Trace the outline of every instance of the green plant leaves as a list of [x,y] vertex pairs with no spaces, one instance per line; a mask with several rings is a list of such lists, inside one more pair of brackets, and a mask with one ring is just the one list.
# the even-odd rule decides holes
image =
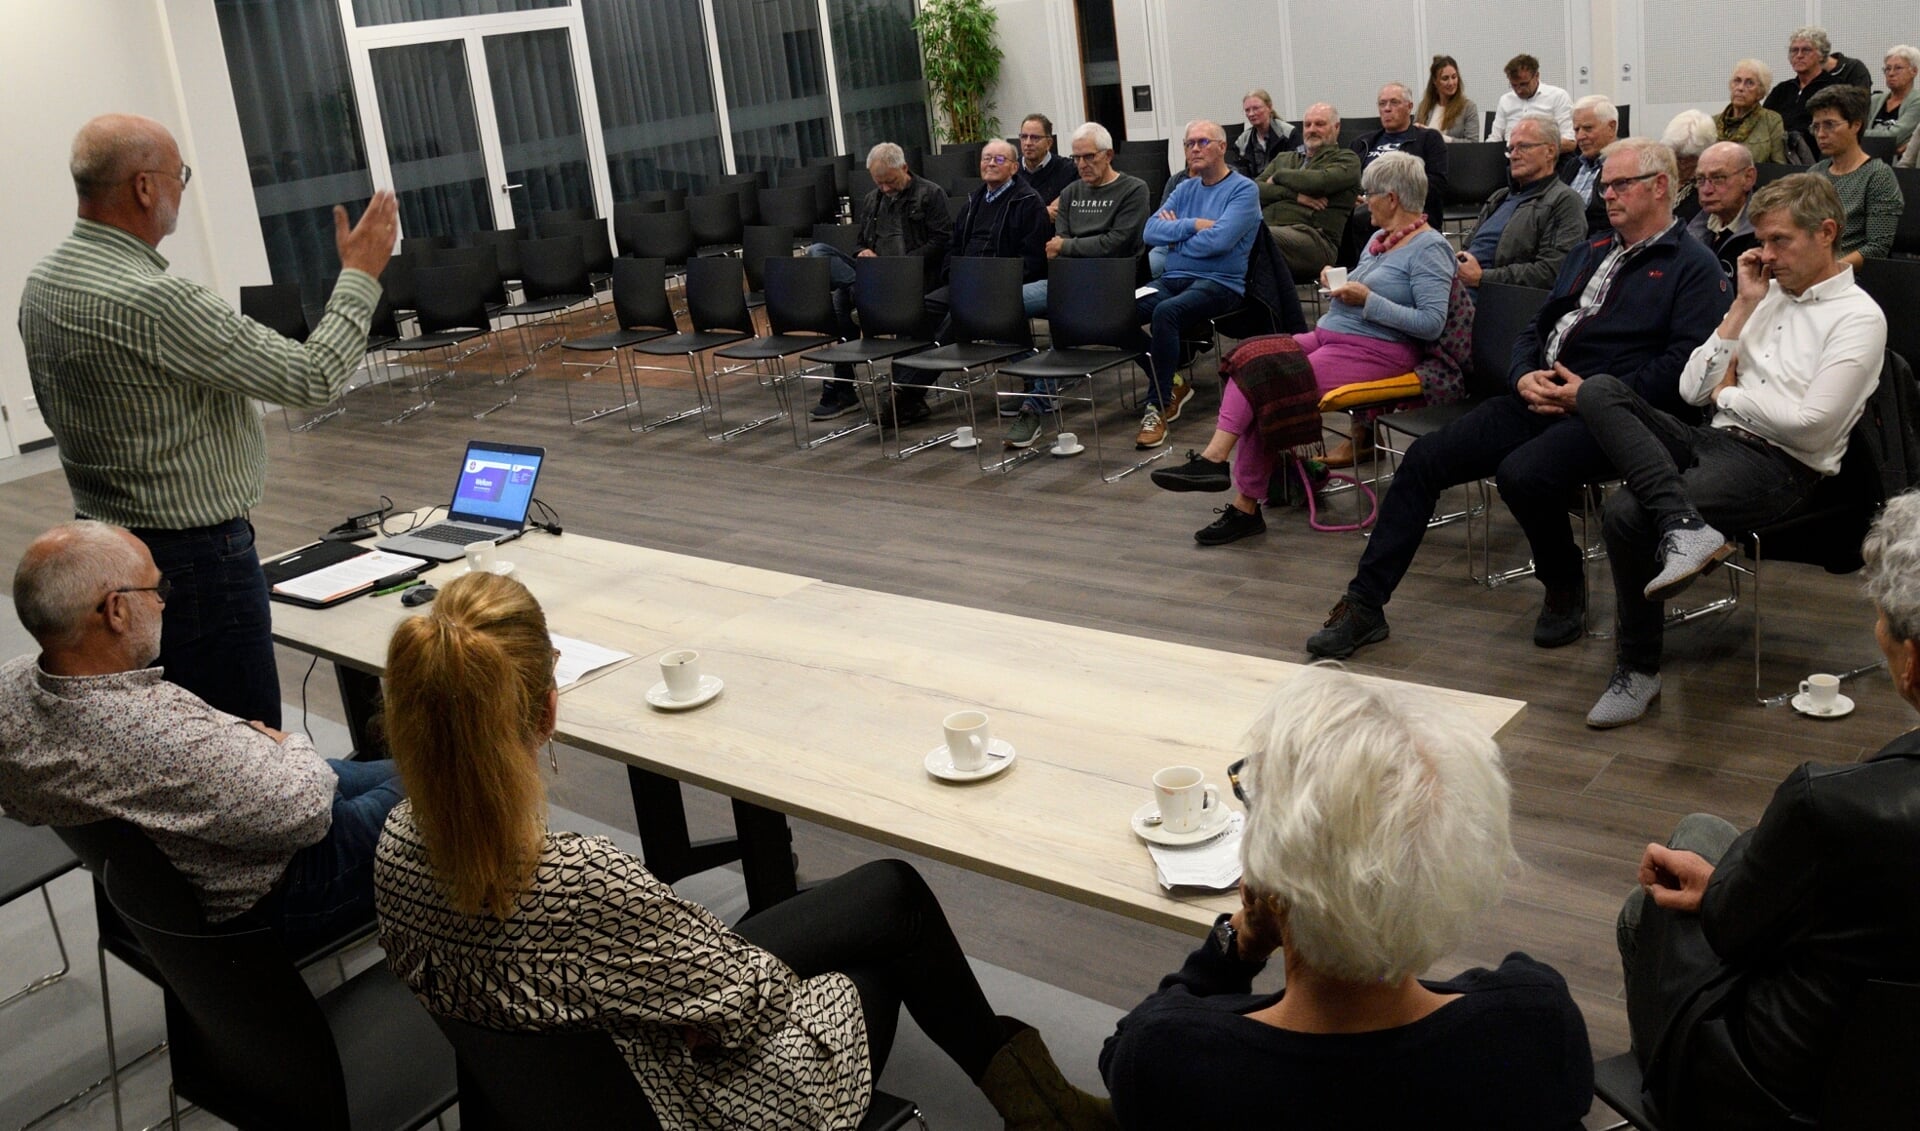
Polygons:
[[983,141],[999,134],[999,122],[988,94],[1000,71],[1003,55],[996,42],[997,12],[983,0],[921,0],[920,11],[913,22],[921,43],[926,81],[935,99],[938,137],[945,142]]

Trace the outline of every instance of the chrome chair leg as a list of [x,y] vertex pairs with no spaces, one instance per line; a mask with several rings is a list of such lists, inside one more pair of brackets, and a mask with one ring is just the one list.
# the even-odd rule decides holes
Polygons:
[[46,885],[41,885],[40,891],[55,939],[61,962],[58,970],[32,978],[19,989],[4,999],[0,999],[0,1008],[58,982],[70,972],[70,960]]

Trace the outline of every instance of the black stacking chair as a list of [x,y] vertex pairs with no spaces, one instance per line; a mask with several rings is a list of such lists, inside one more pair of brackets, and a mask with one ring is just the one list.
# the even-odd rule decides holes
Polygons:
[[781,187],[762,190],[759,194],[761,224],[787,228],[796,233],[805,233],[811,230],[816,221],[815,189],[812,183],[786,184]]
[[857,256],[860,249],[858,226],[853,224],[823,224],[815,224],[812,232],[813,242],[828,244],[850,256]]
[[664,189],[642,191],[632,197],[630,203],[642,204],[658,201],[662,206],[660,210],[669,212],[684,210],[684,203],[689,191],[683,188],[668,188]]
[[[853,154],[839,154],[829,157],[817,158],[808,162],[804,168],[825,167],[833,173],[833,188],[836,198],[848,196],[850,191],[849,178],[860,162]],[[784,183],[789,170],[782,173]]]
[[1154,150],[1142,150],[1117,153],[1113,160],[1113,168],[1139,178],[1146,183],[1150,202],[1159,202],[1163,196],[1170,172],[1163,144],[1156,142]]
[[970,155],[963,151],[951,149],[946,151],[928,155],[924,160],[924,167],[914,166],[913,171],[940,185],[952,194],[952,183],[955,179],[978,176],[978,153]]
[[743,225],[754,225],[761,222],[760,192],[769,186],[768,174],[763,170],[729,175],[722,178],[707,191],[711,193],[727,192],[739,196],[738,205]]
[[699,254],[721,253],[734,254],[740,249],[743,226],[738,195],[731,192],[718,192],[706,195],[692,196],[687,199],[686,212],[692,227]]
[[[523,301],[504,308],[497,314],[513,319],[524,360],[524,366],[514,372],[515,377],[533,367],[538,353],[558,346],[564,337],[559,318],[575,305],[593,300],[593,288],[581,242],[577,237],[562,236],[526,241],[520,248],[523,278]],[[551,326],[554,332],[542,341],[534,342],[529,335],[529,327],[543,321]]]
[[[1030,321],[1025,314],[1022,295],[1023,262],[1017,258],[958,257],[949,261],[950,344],[896,358],[893,363],[894,386],[901,384],[903,371],[934,385],[945,372],[958,372],[957,384],[963,391],[968,425],[976,425],[971,387],[982,381],[990,381],[998,364],[1033,349]],[[900,459],[953,438],[952,433],[900,448],[897,454]]]
[[1892,246],[1892,254],[1899,256],[1920,256],[1920,169],[1902,167],[1893,170],[1904,199],[1904,204]]
[[764,260],[765,305],[770,333],[717,350],[715,357],[752,364],[760,374],[770,379],[787,413],[795,413],[789,390],[787,360],[791,356],[840,340],[837,315],[834,309],[829,264],[824,258],[777,255]]
[[[393,306],[383,293],[373,312],[364,354],[371,380],[376,380],[385,385],[400,407],[396,414],[382,422],[388,424],[400,423],[434,404],[424,383],[405,389],[398,383],[389,354],[390,347],[400,340],[401,334]],[[419,397],[410,404],[405,403],[409,396]]]
[[484,288],[489,315],[497,315],[511,303],[498,263],[497,252],[492,245],[442,248],[434,252],[432,267],[465,266],[475,268]]
[[[296,342],[306,342],[311,329],[298,284],[272,284],[241,287],[239,312]],[[293,421],[290,407],[282,406],[283,421],[290,433],[304,432],[324,421],[345,411],[345,388],[312,416],[297,424]]]
[[655,258],[663,261],[671,274],[681,274],[687,261],[696,255],[698,244],[688,211],[680,210],[654,214],[639,215],[632,218],[631,244],[623,247],[623,254],[641,258]]
[[[803,360],[816,365],[848,365],[856,367],[854,389],[867,391],[867,399],[878,415],[877,365],[933,344],[921,335],[925,318],[925,259],[915,256],[857,258],[853,297],[862,337],[803,355]],[[864,427],[865,422],[839,428],[816,440],[811,435],[811,421],[804,412],[793,412],[796,445],[804,450]],[[843,381],[833,373],[810,374],[803,371],[796,375],[804,380]],[[858,376],[859,367],[865,368],[865,380]],[[885,451],[884,425],[881,438]]]
[[1495,192],[1507,184],[1508,162],[1504,142],[1454,143],[1447,147],[1448,173],[1442,215],[1443,224],[1454,223],[1463,230],[1477,220],[1480,210]]
[[640,216],[660,214],[665,211],[665,201],[652,200],[644,202],[615,204],[612,217],[616,255],[621,256],[636,255],[633,250],[634,232]]
[[543,236],[554,237],[572,235],[580,238],[591,282],[596,290],[610,284],[613,253],[606,221],[596,219],[555,221],[541,228]]
[[[734,257],[713,256],[692,258],[686,265],[686,299],[691,330],[642,341],[631,348],[636,353],[653,357],[683,356],[699,400],[699,412],[709,440],[727,440],[742,432],[780,418],[779,412],[730,429],[726,425],[721,397],[720,379],[737,370],[715,371],[705,354],[753,337],[753,323],[745,299],[743,264]],[[661,369],[634,362],[634,369]]]
[[[489,284],[473,265],[423,269],[417,273],[419,334],[392,343],[387,349],[400,353],[439,352],[444,363],[444,371],[434,382],[455,377],[457,361],[491,345],[492,325],[485,300]],[[477,415],[483,416],[514,400],[511,394],[508,398]],[[481,339],[479,344],[463,352],[455,353],[474,339]],[[495,383],[506,383],[503,370]]]
[[[847,194],[847,179],[837,174],[834,166],[810,165],[801,167],[784,169],[781,173],[779,184],[784,187],[806,184],[813,186],[815,197],[815,222],[830,222],[838,219],[840,199]],[[857,180],[865,181],[864,174]],[[872,182],[867,181],[865,186],[870,187]]]
[[316,999],[274,932],[265,928],[226,932],[207,926],[192,891],[164,857],[114,854],[107,862],[104,881],[109,902],[163,976],[171,1081],[168,1101],[176,1128],[181,1098],[236,1126],[343,1131],[381,1128],[408,1131],[431,1122],[457,1099],[453,1053],[417,1000],[382,961]]
[[555,224],[564,224],[595,219],[594,209],[589,206],[575,206],[565,208],[537,211],[532,215],[532,228],[541,238],[549,238],[560,233],[550,227]]
[[[1096,374],[1138,361],[1146,346],[1134,300],[1136,264],[1130,259],[1056,258],[1049,262],[1048,317],[1053,347],[1033,358],[1000,366],[999,374],[1024,380],[1048,380],[1059,382],[1057,397],[1087,404],[1094,439],[1096,472],[1107,482],[1115,482],[1165,454],[1163,449],[1111,475],[1106,474],[1100,434]],[[1082,385],[1085,392],[1075,395],[1069,390]]]
[[417,264],[415,260],[402,253],[390,257],[380,276],[383,293],[395,310],[396,316],[411,315],[417,308],[417,290],[415,276]]
[[471,233],[467,236],[473,247],[490,247],[494,251],[500,279],[504,285],[512,287],[522,279],[519,257],[519,245],[527,238],[527,234],[516,228],[494,230],[479,230]]
[[446,235],[405,236],[401,240],[399,254],[408,256],[419,267],[434,266],[433,252],[455,246],[453,237]]
[[[610,365],[615,368],[621,391],[621,403],[575,416],[571,400],[572,380],[565,383],[570,422],[577,425],[616,412],[627,412],[630,431],[650,431],[658,422],[633,426],[632,413],[642,405],[637,375],[629,373],[627,349],[640,343],[677,332],[677,325],[665,288],[665,264],[661,259],[621,257],[613,263],[612,295],[618,329],[596,335],[561,342],[562,353],[605,353],[609,357],[599,362],[562,362],[563,367],[585,368],[583,382]],[[629,378],[634,377],[629,395]]]
[[60,959],[59,969],[32,978],[0,1002],[3,1007],[61,980],[70,970],[70,962],[59,923],[46,887],[54,880],[80,866],[80,860],[50,828],[27,826],[12,818],[0,814],[0,905],[6,905],[36,890],[42,897]]
[[748,288],[747,302],[750,308],[758,308],[764,305],[764,267],[767,260],[776,257],[792,257],[795,242],[793,229],[764,225],[756,225],[744,228],[741,240],[741,256]]

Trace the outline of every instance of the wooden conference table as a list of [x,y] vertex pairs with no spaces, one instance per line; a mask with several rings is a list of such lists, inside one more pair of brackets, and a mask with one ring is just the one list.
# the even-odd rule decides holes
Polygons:
[[[1196,764],[1226,793],[1225,771],[1244,731],[1274,685],[1298,669],[1294,664],[899,596],[580,536],[532,533],[498,551],[545,607],[553,632],[636,653],[636,660],[591,675],[562,694],[558,739],[629,765],[650,868],[665,824],[680,842],[660,845],[665,871],[692,870],[679,808],[676,782],[694,783],[734,798],[751,901],[758,907],[793,891],[787,814],[1140,920],[1177,929],[1207,924],[1237,902],[1231,893],[1170,894],[1159,886],[1147,848],[1129,830],[1129,816],[1150,798],[1149,777],[1167,764]],[[387,637],[406,610],[389,598],[360,598],[326,611],[275,604],[275,639],[340,665],[344,693],[361,698],[383,663]],[[994,734],[1017,748],[1014,764],[992,779],[956,785],[931,778],[922,761],[942,741],[941,718],[968,706],[990,714]],[[702,672],[725,680],[725,692],[706,706],[674,714],[649,708],[643,695],[659,678],[658,653],[682,646],[699,650]],[[1432,688],[1497,737],[1525,711],[1522,702]],[[452,563],[426,577],[442,583],[465,567]]]

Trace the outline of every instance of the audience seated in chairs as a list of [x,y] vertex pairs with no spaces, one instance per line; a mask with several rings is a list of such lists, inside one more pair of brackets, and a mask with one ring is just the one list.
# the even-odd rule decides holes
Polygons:
[[1708,337],[1730,301],[1730,286],[1710,252],[1686,235],[1671,215],[1670,199],[1675,173],[1672,153],[1656,140],[1628,138],[1610,147],[1603,173],[1613,230],[1578,247],[1566,258],[1545,305],[1515,343],[1511,373],[1514,394],[1483,402],[1458,421],[1412,442],[1393,479],[1355,576],[1307,650],[1317,657],[1342,658],[1389,635],[1383,611],[1413,560],[1443,489],[1494,475],[1501,495],[1528,538],[1539,579],[1548,592],[1533,634],[1536,645],[1557,648],[1584,634],[1586,591],[1583,554],[1572,535],[1565,503],[1576,489],[1615,474],[1575,410],[1582,376],[1611,372],[1655,405],[1679,410],[1678,377],[1693,349]]
[[[1757,825],[1742,834],[1722,818],[1698,813],[1682,819],[1667,844],[1646,846],[1634,890],[1619,913],[1618,934],[1629,1021],[1650,1107],[1663,1126],[1779,1129],[1812,1126],[1824,1105],[1823,1081],[1838,1052],[1848,1015],[1871,979],[1910,981],[1920,978],[1920,826],[1920,730],[1910,730],[1858,764],[1802,764],[1778,787]],[[1898,695],[1920,711],[1920,494],[1908,493],[1891,500],[1865,540],[1866,588],[1877,612],[1875,635]]]
[[1243,112],[1248,125],[1229,146],[1228,163],[1233,169],[1250,178],[1257,177],[1280,153],[1297,148],[1302,141],[1290,123],[1276,117],[1271,96],[1266,90],[1257,88],[1247,92],[1243,99]]
[[1504,71],[1510,90],[1499,97],[1488,140],[1505,140],[1511,124],[1528,111],[1544,112],[1553,118],[1559,129],[1559,150],[1563,154],[1572,152],[1575,147],[1575,133],[1571,115],[1572,101],[1565,89],[1540,82],[1540,61],[1529,53],[1515,56],[1505,64]]
[[1715,254],[1728,278],[1734,277],[1739,256],[1759,245],[1747,207],[1758,176],[1750,151],[1739,143],[1722,141],[1709,146],[1697,160],[1694,183],[1700,209],[1687,224],[1688,233]]
[[1165,271],[1136,305],[1140,321],[1150,324],[1149,382],[1148,402],[1135,443],[1142,450],[1158,447],[1192,395],[1192,382],[1178,378],[1175,371],[1181,348],[1181,332],[1239,308],[1245,289],[1248,258],[1261,222],[1255,183],[1227,166],[1225,133],[1217,123],[1196,119],[1182,132],[1189,176],[1170,191],[1160,210],[1148,222],[1142,235],[1147,246],[1166,248]]
[[1697,168],[1700,155],[1717,140],[1717,130],[1711,117],[1696,108],[1682,111],[1669,121],[1660,138],[1674,153],[1678,170],[1679,184],[1674,207],[1674,215],[1684,222],[1690,222],[1700,211],[1701,205],[1697,193]]
[[1920,98],[1914,98],[1913,86],[1916,76],[1920,71],[1920,49],[1906,45],[1898,45],[1888,50],[1883,63],[1883,74],[1889,87],[1886,91],[1873,94],[1864,136],[1884,136],[1894,138],[1896,156],[1904,156],[1917,126],[1920,126]]
[[[1358,1128],[1469,1127],[1510,1131],[1576,1131],[1592,1102],[1592,1064],[1584,1019],[1558,972],[1520,952],[1508,954],[1496,969],[1472,968],[1448,980],[1423,981],[1418,975],[1460,945],[1473,921],[1498,903],[1506,879],[1517,867],[1510,834],[1510,790],[1496,745],[1463,716],[1410,686],[1375,683],[1329,667],[1308,667],[1276,691],[1246,737],[1252,752],[1229,772],[1246,809],[1240,910],[1220,916],[1205,942],[1120,1022],[1099,1059],[1121,1127],[1148,1130],[1191,1126]],[[1251,984],[1276,952],[1286,964],[1283,992],[1255,995]]]
[[1465,247],[1457,255],[1459,275],[1469,287],[1488,282],[1545,289],[1551,285],[1565,257],[1588,238],[1584,204],[1569,186],[1555,175],[1557,136],[1552,120],[1543,113],[1524,114],[1507,132],[1510,184],[1496,191],[1483,207]]
[[1429,79],[1416,112],[1416,118],[1428,128],[1440,132],[1447,143],[1481,141],[1483,125],[1481,113],[1475,102],[1464,95],[1464,85],[1457,62],[1449,55],[1434,55],[1430,66]]
[[1359,192],[1361,162],[1356,153],[1338,145],[1340,118],[1336,109],[1324,102],[1308,107],[1301,128],[1304,140],[1300,149],[1281,152],[1257,176],[1263,218],[1281,250],[1290,272],[1297,279],[1313,279],[1336,260],[1340,239]]
[[1810,130],[1811,112],[1808,102],[1811,97],[1827,87],[1838,84],[1838,80],[1823,66],[1831,50],[1826,30],[1816,26],[1804,26],[1789,34],[1788,54],[1792,75],[1774,86],[1762,105],[1780,116],[1784,130],[1790,139],[1797,137],[1809,152],[1814,152],[1814,139]]
[[389,964],[433,1013],[505,1029],[585,1027],[607,1030],[619,1046],[664,1127],[851,1128],[858,1123],[888,1056],[901,1005],[991,1100],[1011,1129],[1112,1127],[1108,1103],[1075,1090],[1062,1078],[1034,1029],[993,1014],[931,890],[911,867],[895,860],[866,864],[753,916],[736,931],[668,887],[605,839],[548,830],[538,748],[554,731],[559,703],[553,675],[556,656],[541,608],[518,580],[481,572],[445,584],[428,615],[404,620],[391,641],[387,670],[387,718],[393,749],[413,799],[393,811],[380,842],[376,876],[381,939]]
[[[1294,336],[1321,392],[1345,385],[1396,376],[1412,370],[1426,344],[1439,336],[1445,324],[1455,265],[1451,244],[1424,220],[1426,178],[1421,161],[1410,153],[1388,153],[1361,175],[1380,230],[1345,283],[1330,290],[1331,307],[1312,331]],[[1255,413],[1243,391],[1231,380],[1225,385],[1217,428],[1204,452],[1190,454],[1184,466],[1154,472],[1154,483],[1172,491],[1222,491],[1232,488],[1236,493],[1215,522],[1194,534],[1200,545],[1220,545],[1265,531],[1260,499],[1268,496],[1273,457],[1255,433]],[[1334,455],[1328,461],[1350,466],[1356,455],[1350,447],[1343,457]]]
[[1760,104],[1771,85],[1771,70],[1759,59],[1747,58],[1735,63],[1728,85],[1730,101],[1720,113],[1713,116],[1719,140],[1741,143],[1749,150],[1754,163],[1783,163],[1788,160],[1785,125],[1779,113]]
[[1054,206],[1060,191],[1077,179],[1072,164],[1054,151],[1054,127],[1047,115],[1035,113],[1027,116],[1020,124],[1018,178],[1040,197],[1051,218],[1056,211]]
[[1558,172],[1559,178],[1570,186],[1580,198],[1586,213],[1589,236],[1597,236],[1608,230],[1607,205],[1599,188],[1606,147],[1616,140],[1618,129],[1618,111],[1610,101],[1600,96],[1587,96],[1574,103],[1572,112],[1576,150],[1562,160]]
[[[948,251],[952,225],[945,192],[939,185],[910,171],[902,148],[893,142],[882,142],[871,149],[866,167],[875,187],[865,196],[858,239],[858,256],[919,256],[926,260],[925,278],[929,289],[939,285]],[[814,243],[806,249],[807,254],[831,259],[836,311],[840,314],[842,336],[850,340],[859,335],[853,317],[851,292],[854,281],[853,257],[828,243]],[[823,382],[821,400],[810,412],[812,419],[825,421],[860,410],[851,365],[836,368],[837,381]]]
[[163,678],[162,668],[150,666],[159,652],[161,610],[171,587],[143,543],[123,528],[85,520],[55,526],[28,545],[13,579],[15,610],[42,650],[0,667],[0,806],[22,823],[68,827],[119,819],[145,833],[193,887],[209,923],[276,928],[296,953],[349,932],[373,917],[373,849],[382,823],[402,794],[391,763],[322,760],[308,739],[224,714]]
[[1810,170],[1830,180],[1845,211],[1837,252],[1842,262],[1858,267],[1868,258],[1884,258],[1890,253],[1905,202],[1897,180],[1888,164],[1865,153],[1858,143],[1866,122],[1867,95],[1857,87],[1837,83],[1807,101],[1812,131],[1823,157]]
[[1838,473],[1851,430],[1879,381],[1887,335],[1885,316],[1835,254],[1844,216],[1839,198],[1825,178],[1803,173],[1771,183],[1756,192],[1749,207],[1760,246],[1743,254],[1738,265],[1735,299],[1714,334],[1693,351],[1679,379],[1679,394],[1686,404],[1711,410],[1704,426],[1656,407],[1613,376],[1598,375],[1577,387],[1576,406],[1594,440],[1626,484],[1607,500],[1604,529],[1616,594],[1617,662],[1610,684],[1586,719],[1589,727],[1618,727],[1641,719],[1661,690],[1662,604],[1737,549],[1727,537],[1782,519],[1804,499],[1822,477]]

